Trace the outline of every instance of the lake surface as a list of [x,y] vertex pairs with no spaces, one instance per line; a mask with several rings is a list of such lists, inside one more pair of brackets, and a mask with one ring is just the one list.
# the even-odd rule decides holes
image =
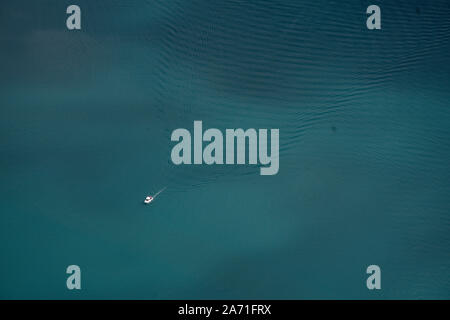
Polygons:
[[[427,1],[253,1],[179,0],[75,1],[82,9],[82,31],[69,31],[66,27],[66,1],[14,1],[3,3],[0,12],[0,242],[0,299],[335,299],[450,299],[450,2],[445,0]],[[276,176],[261,176],[257,165],[174,165],[170,159],[172,131],[182,127],[192,131],[194,120],[202,120],[204,128],[280,128],[280,170]],[[73,264],[81,266],[82,291],[66,289],[66,267]],[[366,9],[371,3],[381,6],[381,30],[366,29]],[[382,290],[368,291],[366,268],[373,264],[381,266]],[[149,207],[143,204],[144,197],[168,186]]]

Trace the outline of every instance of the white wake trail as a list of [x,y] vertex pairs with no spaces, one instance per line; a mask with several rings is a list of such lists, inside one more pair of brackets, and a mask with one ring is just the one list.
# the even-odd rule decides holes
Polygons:
[[154,198],[155,198],[167,188],[168,187],[164,187],[164,188],[157,192],[153,197]]

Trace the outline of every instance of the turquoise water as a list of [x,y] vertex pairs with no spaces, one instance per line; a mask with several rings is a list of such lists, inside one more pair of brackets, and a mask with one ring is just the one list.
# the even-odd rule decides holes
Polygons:
[[[16,1],[2,3],[0,14],[0,254],[0,299],[219,299],[287,299],[322,298],[450,299],[450,109],[450,5],[448,1],[377,1],[382,13],[382,30],[368,31],[365,24],[368,1],[166,1],[75,1],[82,9],[82,31],[68,31],[65,26],[67,1]],[[179,127],[192,130],[193,120],[202,120],[205,128],[280,128],[280,170],[276,176],[260,176],[258,166],[175,166],[170,160],[171,132]],[[382,267],[382,290],[370,292],[366,287],[366,267],[374,263]],[[66,266],[73,264],[81,266],[82,291],[66,289]],[[144,197],[168,186],[149,207],[142,204]]]

